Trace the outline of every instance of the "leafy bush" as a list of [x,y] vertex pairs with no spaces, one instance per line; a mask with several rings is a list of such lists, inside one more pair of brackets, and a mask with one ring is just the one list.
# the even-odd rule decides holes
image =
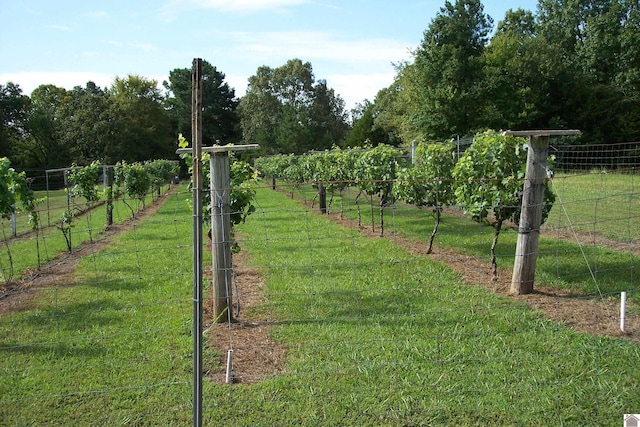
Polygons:
[[[255,211],[255,206],[252,204],[255,197],[255,191],[252,185],[257,179],[258,173],[251,165],[245,162],[235,159],[231,156],[229,168],[230,168],[230,191],[229,195],[230,201],[230,224],[233,232],[233,226],[245,221],[246,217]],[[210,191],[202,191],[202,213],[204,222],[211,225],[211,216],[212,204]],[[181,158],[185,161],[191,174],[193,167],[193,156],[189,153],[181,154]],[[210,167],[203,167],[202,170],[204,184],[210,182]],[[180,134],[178,141],[179,147],[184,148],[188,147],[188,141]],[[210,153],[203,153],[201,161],[204,164],[209,164]],[[236,252],[240,249],[235,241],[232,244],[232,249]],[[193,211],[192,200],[189,200],[191,208]],[[192,188],[192,181],[188,187]]]

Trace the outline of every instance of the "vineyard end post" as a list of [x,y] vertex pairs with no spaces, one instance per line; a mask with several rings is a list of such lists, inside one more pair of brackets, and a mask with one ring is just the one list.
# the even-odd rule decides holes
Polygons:
[[570,130],[541,130],[537,131],[506,131],[506,135],[529,137],[524,187],[522,199],[521,212],[518,229],[518,233],[510,293],[515,294],[529,294],[533,292],[540,231],[544,201],[544,197],[547,174],[547,161],[549,145],[549,137],[559,135],[578,135],[580,131]]

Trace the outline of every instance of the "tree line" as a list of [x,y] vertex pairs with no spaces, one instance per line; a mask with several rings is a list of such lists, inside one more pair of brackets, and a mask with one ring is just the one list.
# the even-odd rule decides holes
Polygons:
[[448,139],[455,135],[466,136],[488,128],[517,130],[557,128],[574,128],[583,131],[580,143],[607,143],[636,141],[640,139],[640,3],[636,0],[539,0],[536,13],[520,9],[508,11],[494,30],[493,18],[486,14],[480,0],[456,0],[445,4],[426,30],[422,41],[413,53],[413,62],[399,64],[394,84],[378,93],[374,102],[365,107],[372,110],[375,125],[399,136],[404,141],[415,139],[439,140]]
[[[390,86],[379,91],[373,100],[365,100],[348,112],[343,99],[321,79],[316,79],[311,63],[294,58],[279,67],[260,66],[248,82],[246,94],[239,98],[225,80],[225,75],[210,63],[203,61],[203,141],[206,146],[216,143],[260,143],[261,154],[294,153],[367,144],[403,145],[415,140],[439,141],[472,135],[486,129],[577,128],[583,132],[578,143],[608,143],[640,140],[640,5],[637,0],[539,0],[536,12],[510,9],[494,28],[494,19],[485,13],[481,0],[448,0],[428,25],[411,61],[396,64],[396,77]],[[172,70],[160,89],[157,81],[136,75],[115,78],[111,86],[103,89],[92,82],[69,90],[51,85],[40,85],[28,97],[15,82],[0,86],[0,157],[8,157],[14,167],[21,169],[44,169],[100,161],[104,164],[178,158],[175,153],[179,133],[191,140],[191,69],[180,68]]]

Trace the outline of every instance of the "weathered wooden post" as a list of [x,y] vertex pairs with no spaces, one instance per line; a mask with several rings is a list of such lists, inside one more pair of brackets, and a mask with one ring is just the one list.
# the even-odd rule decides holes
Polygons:
[[533,292],[540,231],[544,201],[545,184],[547,177],[547,161],[550,136],[569,135],[579,135],[581,131],[571,130],[534,130],[530,131],[506,131],[506,135],[529,138],[524,186],[515,257],[510,292],[514,294],[528,294]]
[[213,316],[215,322],[221,323],[232,320],[232,287],[233,267],[232,263],[230,209],[230,175],[229,152],[260,148],[256,143],[247,145],[203,147],[203,151],[211,153],[210,161],[211,205],[212,255]]
[[[212,265],[213,313],[215,322],[221,323],[232,320],[231,308],[232,296],[232,289],[231,285],[233,269],[231,255],[230,193],[231,189],[230,180],[230,169],[229,152],[255,149],[259,148],[259,144],[250,144],[246,145],[231,145],[223,146],[217,145],[200,148],[203,153],[210,153],[210,179],[211,213]],[[191,148],[177,149],[177,153],[191,153]]]
[[228,151],[212,152],[210,158],[211,223],[212,267],[213,299],[213,313],[215,322],[222,323],[231,319],[232,292],[231,229],[229,217],[230,213],[230,194],[230,169]]

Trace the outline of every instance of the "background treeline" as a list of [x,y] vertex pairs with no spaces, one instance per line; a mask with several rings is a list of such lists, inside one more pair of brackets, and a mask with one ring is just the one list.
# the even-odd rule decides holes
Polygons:
[[[583,131],[578,143],[610,143],[640,140],[640,3],[636,0],[539,0],[536,12],[510,9],[496,26],[479,0],[460,0],[446,3],[428,25],[421,43],[413,51],[413,61],[398,64],[394,83],[380,91],[373,101],[365,100],[348,113],[341,97],[322,80],[316,80],[311,64],[296,58],[277,68],[262,66],[249,79],[246,95],[239,99],[216,67],[204,61],[204,143],[259,143],[262,152],[252,154],[297,153],[330,148],[380,144],[401,145],[416,140],[441,140],[469,136],[486,129],[576,128]],[[9,157],[13,166],[20,169],[47,169],[100,160],[103,164],[177,158],[175,151],[179,132],[190,140],[191,117],[191,67],[172,70],[161,88],[156,81],[135,75],[115,79],[109,88],[100,88],[92,82],[69,90],[51,85],[38,86],[28,97],[12,81],[0,86],[0,157]]]

